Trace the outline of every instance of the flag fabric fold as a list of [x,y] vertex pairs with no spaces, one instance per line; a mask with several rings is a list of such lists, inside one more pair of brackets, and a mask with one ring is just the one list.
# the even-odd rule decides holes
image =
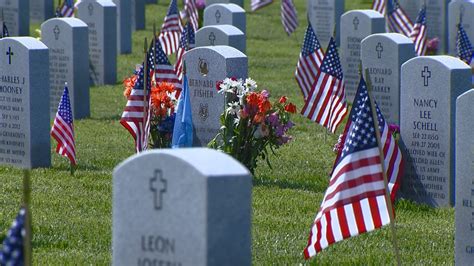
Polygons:
[[457,31],[456,43],[457,53],[457,57],[459,58],[467,64],[470,65],[473,57],[474,51],[474,50],[467,34],[463,27],[461,21],[457,26],[458,30]]
[[192,26],[194,31],[197,31],[199,28],[199,13],[196,4],[196,0],[186,0],[185,6],[184,8],[186,16],[188,20],[188,24],[190,22]]
[[388,27],[391,32],[399,33],[409,37],[414,27],[413,23],[400,5],[397,0],[387,0],[387,8],[388,12],[387,17]]
[[51,131],[51,135],[57,142],[56,152],[62,156],[67,157],[70,161],[72,165],[76,165],[76,155],[75,142],[74,131],[73,118],[68,89],[66,84],[63,94],[61,98],[53,125]]
[[[380,150],[377,143],[372,111],[365,81],[361,79],[349,120],[346,127],[346,136],[343,141],[343,147],[338,156],[330,178],[329,185],[310,231],[308,244],[304,251],[304,255],[306,259],[315,255],[330,245],[344,239],[377,229],[391,222],[385,194],[386,189],[383,178],[382,167],[380,159]],[[383,153],[393,153],[396,149],[399,153],[398,147],[377,105],[376,109],[381,135],[381,144],[383,148]],[[389,175],[389,191],[393,202],[398,187],[401,168],[391,170],[393,175]],[[387,164],[387,160],[398,162],[398,167],[403,167],[400,156],[385,158],[386,171],[390,172],[391,165]],[[391,179],[395,176],[395,180]]]
[[59,13],[56,15],[59,17],[73,17],[74,15],[75,7],[74,0],[64,0],[60,8],[59,9]]
[[193,28],[189,21],[188,22],[185,26],[181,35],[181,38],[177,54],[175,66],[175,71],[176,75],[178,78],[180,83],[182,84],[183,72],[183,63],[184,53],[189,50],[195,47],[195,33]]
[[281,3],[281,21],[284,28],[285,32],[289,35],[295,31],[298,25],[298,22],[296,9],[292,0],[282,0]]
[[309,92],[311,91],[311,87],[315,81],[316,77],[322,61],[324,57],[324,52],[310,23],[309,22],[306,30],[303,45],[297,65],[295,73],[295,77],[298,84],[302,92],[304,99],[308,97]]
[[158,39],[161,44],[166,55],[172,54],[176,52],[178,48],[182,30],[183,30],[177,4],[177,0],[171,0],[168,10],[167,14],[164,19]]
[[187,78],[184,74],[183,81],[183,88],[178,101],[178,108],[176,114],[172,140],[172,148],[192,147],[193,141],[193,135],[192,112],[190,100],[190,93]]
[[301,112],[302,115],[319,124],[327,128],[334,133],[341,122],[347,113],[347,106],[345,92],[345,87],[343,77],[342,68],[337,51],[336,44],[334,38],[331,38],[325,55],[320,68],[318,71],[313,84]]
[[418,56],[422,56],[426,54],[427,44],[427,36],[426,15],[426,6],[423,6],[420,10],[415,23],[413,27],[412,31],[409,36],[412,40],[414,43],[415,47],[415,51]]
[[381,14],[385,16],[386,12],[386,2],[384,2],[388,0],[374,0],[372,4],[372,9],[379,12]]
[[252,12],[257,11],[257,10],[262,8],[273,3],[273,0],[251,0],[251,10]]
[[120,122],[129,132],[135,140],[135,149],[137,153],[141,152],[147,149],[150,129],[151,110],[150,105],[150,79],[147,80],[146,92],[144,88],[144,71],[142,64],[136,74],[138,78],[127,99],[127,103],[122,115]]
[[149,81],[153,81],[157,84],[163,82],[172,83],[179,92],[181,90],[182,86],[181,82],[176,74],[175,67],[171,65],[159,41],[155,41],[153,46],[153,41],[148,52],[148,65],[149,73],[152,73],[152,77]]
[[24,208],[21,208],[17,216],[13,222],[3,242],[3,248],[0,252],[0,265],[24,265],[24,257],[23,246],[25,235],[25,228],[26,212]]

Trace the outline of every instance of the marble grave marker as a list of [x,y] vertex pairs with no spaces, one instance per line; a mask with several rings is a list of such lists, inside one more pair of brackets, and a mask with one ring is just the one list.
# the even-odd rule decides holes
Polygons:
[[324,49],[328,46],[330,38],[331,38],[335,29],[336,29],[336,42],[339,46],[340,42],[340,18],[344,11],[345,4],[345,0],[308,0],[307,3],[308,17],[313,28],[321,44]]
[[211,265],[251,265],[251,210],[252,178],[247,169],[237,161],[226,154],[207,148],[195,148],[191,149],[167,149],[147,151],[130,157],[115,168],[113,175],[113,194],[112,265]]
[[189,87],[191,95],[192,117],[193,118],[194,136],[193,146],[206,146],[213,139],[220,129],[220,116],[224,109],[224,95],[217,92],[216,86],[217,82],[224,80],[226,77],[247,78],[248,72],[248,61],[247,56],[235,48],[228,46],[207,46],[205,47],[197,47],[185,53],[184,58],[187,68],[187,74]]
[[117,8],[117,52],[120,54],[127,54],[131,53],[132,49],[132,12],[131,14],[132,9],[132,5],[131,0],[113,0],[113,1]]
[[2,0],[0,3],[0,9],[3,10],[3,14],[5,25],[7,26],[10,36],[29,36],[30,19],[29,6],[30,0]]
[[225,45],[233,47],[239,50],[243,53],[247,52],[246,51],[246,38],[243,32],[239,29],[231,25],[215,25],[211,26],[205,26],[199,29],[196,33],[196,47],[206,46]]
[[57,111],[58,104],[63,93],[65,81],[67,82],[70,96],[71,106],[74,118],[78,119],[90,116],[89,85],[89,70],[88,27],[82,20],[75,18],[54,18],[48,20],[41,25],[42,41],[49,48],[50,80],[50,108],[52,117],[54,117]]
[[361,49],[361,43],[364,38],[372,34],[385,32],[385,19],[381,14],[373,10],[353,10],[345,13],[341,16],[341,47],[340,45],[341,63],[344,76],[346,97],[348,102],[352,103],[355,95],[360,78],[359,72],[359,68],[361,57],[360,51]]
[[[457,25],[461,16],[463,17],[462,21],[462,25],[467,34],[472,45],[474,45],[474,1],[464,0],[455,0],[450,2],[448,10],[449,15],[448,30],[448,49],[450,55],[456,56],[457,52],[456,45],[457,29]],[[471,63],[471,68],[474,68],[474,59]],[[473,77],[473,85],[474,83],[474,76]],[[472,74],[474,75],[474,69]]]
[[245,34],[246,32],[246,15],[245,10],[241,7],[235,4],[214,4],[205,8],[204,13],[203,24],[204,26],[217,25],[226,25],[224,24],[232,25],[238,28]]
[[131,0],[132,4],[131,9],[131,17],[132,17],[131,21],[132,27],[132,31],[145,29],[145,18],[146,14],[145,9],[145,0]]
[[362,40],[361,47],[361,54],[363,69],[368,68],[373,88],[372,92],[387,122],[391,124],[399,125],[400,121],[399,117],[400,113],[400,83],[401,65],[411,58],[415,57],[414,44],[409,38],[403,35],[395,33],[383,33],[371,35]]
[[2,76],[0,84],[0,165],[8,165],[28,169],[39,167],[49,167],[51,162],[49,95],[49,63],[48,48],[41,42],[31,37],[12,37],[0,39],[0,53],[3,55],[0,60],[0,69]]
[[54,17],[54,11],[55,13],[54,6],[54,0],[29,0],[30,6],[30,18],[31,22],[38,23],[44,22],[45,21],[50,18]]
[[474,139],[472,136],[472,130],[474,127],[474,120],[472,119],[474,115],[474,88],[458,97],[456,104],[456,157],[455,168],[456,177],[455,192],[456,196],[455,211],[455,263],[458,265],[470,265],[474,260],[474,168]]
[[242,0],[205,0],[206,4],[206,8],[207,6],[211,6],[213,4],[235,4],[243,8],[244,6],[244,1]]
[[400,110],[400,127],[403,153],[405,161],[405,168],[402,189],[403,196],[409,199],[435,206],[452,206],[454,198],[454,165],[455,131],[455,101],[460,94],[470,89],[471,85],[471,69],[465,63],[458,59],[450,56],[425,56],[411,59],[402,65]]
[[112,1],[104,1],[98,2],[94,0],[82,0],[78,6],[78,18],[82,20],[88,25],[89,31],[89,69],[91,84],[92,85],[115,84],[117,79],[117,7]]

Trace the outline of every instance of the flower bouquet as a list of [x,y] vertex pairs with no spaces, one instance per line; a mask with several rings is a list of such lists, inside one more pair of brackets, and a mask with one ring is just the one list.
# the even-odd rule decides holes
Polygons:
[[269,150],[274,153],[274,150],[287,143],[292,139],[287,133],[294,125],[290,118],[290,113],[296,113],[296,106],[289,102],[285,96],[281,97],[278,101],[271,103],[269,99],[269,93],[265,90],[259,92],[255,91],[258,88],[256,82],[251,79],[241,80],[225,78],[227,79],[217,84],[219,92],[225,95],[225,109],[221,116],[221,126],[220,130],[214,139],[210,142],[208,146],[222,151],[232,156],[246,166],[253,174],[259,157],[266,160],[267,164],[271,167],[269,160]]
[[[150,129],[149,148],[170,148],[171,146],[175,115],[175,107],[177,100],[177,90],[173,84],[164,82],[158,83],[156,83],[153,79],[151,83],[150,100]],[[125,79],[123,83],[125,88],[124,95],[127,99],[130,94],[132,89],[137,81],[138,77],[136,74],[131,77]]]

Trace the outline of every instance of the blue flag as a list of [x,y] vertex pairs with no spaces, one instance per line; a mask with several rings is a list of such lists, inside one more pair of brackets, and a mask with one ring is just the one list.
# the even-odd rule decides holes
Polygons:
[[178,109],[176,115],[173,133],[172,142],[172,148],[192,147],[193,141],[193,135],[192,114],[189,91],[188,82],[186,75],[183,75],[183,86],[178,102]]
[[0,265],[24,265],[23,250],[23,242],[25,234],[24,226],[25,224],[25,218],[26,212],[24,208],[21,208],[19,213],[14,221],[3,242],[3,248],[0,252]]

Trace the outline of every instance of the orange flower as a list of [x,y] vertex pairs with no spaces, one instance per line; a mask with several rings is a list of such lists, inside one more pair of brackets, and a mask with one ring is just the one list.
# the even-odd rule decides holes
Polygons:
[[137,77],[138,76],[134,75],[130,77],[125,79],[123,82],[125,89],[123,94],[127,99],[130,95],[132,90],[135,85],[137,78]]
[[294,104],[290,103],[289,104],[285,106],[285,111],[289,112],[290,113],[296,113],[296,106]]
[[247,96],[247,100],[246,98],[248,104],[252,106],[257,106],[258,104],[259,98],[257,94],[258,93],[252,92]]
[[262,98],[258,105],[259,107],[259,111],[263,113],[266,113],[269,109],[270,111],[271,105],[271,103],[266,99],[264,99]]
[[264,114],[262,113],[258,113],[254,116],[253,121],[255,124],[259,124],[263,122],[264,120]]
[[280,101],[279,99],[279,103],[283,104],[286,103],[287,99],[287,97],[285,96],[281,96]]

